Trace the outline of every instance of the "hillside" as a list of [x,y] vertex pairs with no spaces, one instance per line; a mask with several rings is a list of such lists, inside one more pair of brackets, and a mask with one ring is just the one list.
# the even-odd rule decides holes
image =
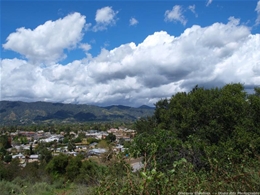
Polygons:
[[154,108],[146,106],[142,106],[138,108],[131,107],[119,105],[114,105],[106,107],[102,107],[90,105],[68,104],[59,103],[39,102],[34,102],[30,103],[18,101],[0,101],[0,125],[22,124],[41,123],[57,123],[61,122],[65,123],[82,122],[92,122],[125,121],[134,121],[141,117],[150,116],[154,113]]

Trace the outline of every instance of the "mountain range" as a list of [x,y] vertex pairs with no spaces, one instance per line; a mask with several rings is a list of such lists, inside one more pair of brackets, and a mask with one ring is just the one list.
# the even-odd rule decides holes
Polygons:
[[105,107],[96,106],[92,105],[78,104],[50,103],[52,102],[34,102],[8,101],[0,101],[0,125],[10,125],[27,124],[50,123],[73,123],[78,122],[82,123],[87,122],[114,122],[118,121],[131,122],[136,120],[141,117],[151,116],[154,112],[154,108],[145,105],[138,107],[138,108],[120,105],[113,105]]

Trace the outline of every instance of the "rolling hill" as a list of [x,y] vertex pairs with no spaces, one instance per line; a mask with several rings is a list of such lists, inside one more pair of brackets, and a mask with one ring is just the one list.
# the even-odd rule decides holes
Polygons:
[[98,122],[121,121],[134,121],[141,117],[151,116],[154,112],[154,108],[144,105],[137,108],[120,105],[114,105],[105,107],[93,106],[95,105],[73,104],[54,103],[46,102],[30,102],[32,103],[17,101],[0,101],[0,124],[3,125],[26,124],[39,123],[59,123],[64,122],[68,123],[81,122]]

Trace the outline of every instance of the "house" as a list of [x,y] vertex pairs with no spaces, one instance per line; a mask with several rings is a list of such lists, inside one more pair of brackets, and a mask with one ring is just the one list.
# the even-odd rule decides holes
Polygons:
[[39,159],[39,155],[31,155],[30,154],[29,159]]
[[19,153],[20,154],[14,155],[13,154],[12,159],[17,159],[15,158],[21,159],[25,159],[25,156],[23,154]]
[[46,143],[56,141],[58,142],[58,141],[63,139],[63,136],[61,135],[53,135],[49,137],[44,139],[41,139],[40,142],[48,142]]
[[72,130],[69,134],[74,137],[76,137],[78,135],[74,132]]
[[97,149],[93,149],[89,150],[89,151],[87,155],[89,156],[94,155],[98,155],[98,156],[106,152],[107,152],[107,150],[102,148],[95,148]]
[[92,142],[94,143],[89,144],[89,148],[95,148],[98,143],[96,142]]
[[71,151],[73,152],[67,152],[68,155],[73,156],[77,156],[77,152]]
[[113,151],[119,152],[123,152],[124,150],[124,149],[123,145],[117,144],[116,147],[114,147]]
[[112,128],[106,131],[109,133],[113,133],[113,134],[117,132],[118,130],[119,129]]
[[86,133],[86,137],[91,137],[97,139],[105,139],[105,137],[109,135],[108,134],[107,132],[95,132],[91,131],[93,132],[88,132]]
[[30,155],[28,158],[28,162],[38,162],[39,160],[39,155]]

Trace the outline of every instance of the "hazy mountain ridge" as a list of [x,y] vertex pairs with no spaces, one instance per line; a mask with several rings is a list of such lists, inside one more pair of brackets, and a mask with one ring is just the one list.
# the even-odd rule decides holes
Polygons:
[[0,101],[0,121],[1,125],[22,124],[40,123],[55,122],[57,123],[62,122],[86,122],[93,121],[91,122],[100,121],[133,121],[141,117],[150,116],[153,114],[155,108],[144,105],[137,108],[127,106],[119,105],[115,105],[104,107],[96,106],[92,105],[78,104],[65,104],[61,103],[41,102],[35,102],[9,101]]

